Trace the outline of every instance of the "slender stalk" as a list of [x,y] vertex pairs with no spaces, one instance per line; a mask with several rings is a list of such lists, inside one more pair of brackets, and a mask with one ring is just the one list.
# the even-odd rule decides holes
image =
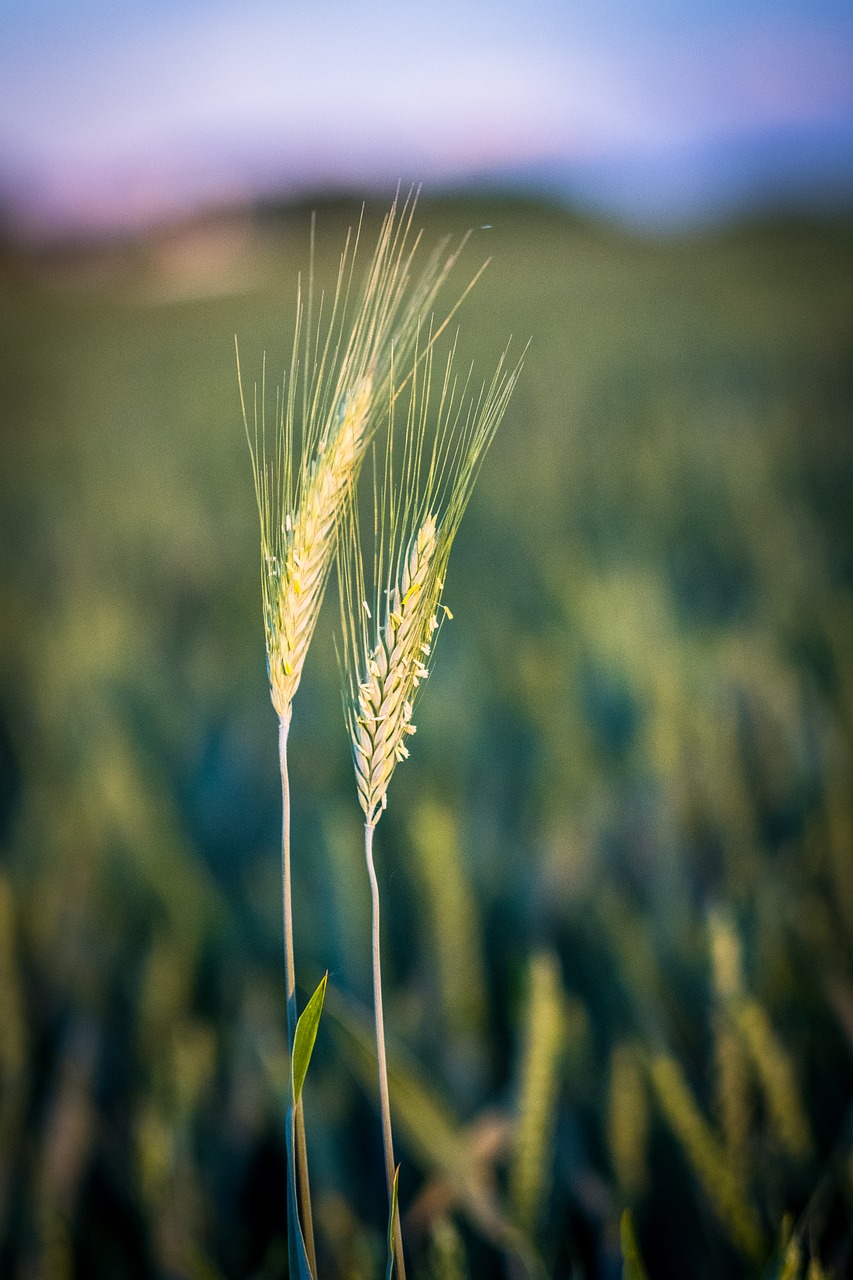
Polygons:
[[[381,976],[380,941],[380,905],[378,885],[373,858],[373,837],[375,829],[373,824],[365,823],[365,854],[371,889],[372,905],[372,944],[374,1003],[380,1102],[385,1157],[386,1177],[390,1211],[395,1170],[386,1057]],[[394,1221],[394,1239],[398,1280],[406,1280],[399,1210]]]
[[[287,746],[290,721],[290,708],[279,720],[279,750],[282,790],[282,885],[284,949],[288,1042],[292,1059],[298,1013],[296,1001],[291,879],[290,832],[291,822],[289,776],[287,758]],[[301,1097],[295,1108],[295,1150],[303,1233],[312,1275],[317,1277],[316,1256],[313,1227],[303,1107]]]
[[284,955],[286,986],[288,1043],[292,1052],[297,1020],[297,1013],[295,993],[295,973],[291,881],[290,834],[290,793],[287,757],[287,747],[290,719],[289,713],[279,719],[279,750],[282,792],[282,886]]

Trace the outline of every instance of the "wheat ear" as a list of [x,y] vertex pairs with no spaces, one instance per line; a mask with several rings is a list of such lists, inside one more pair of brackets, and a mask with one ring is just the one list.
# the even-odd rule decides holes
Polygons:
[[467,398],[468,384],[460,387],[453,370],[453,351],[447,360],[439,394],[435,435],[427,442],[434,360],[430,351],[420,379],[413,376],[402,448],[396,449],[392,407],[382,476],[374,475],[373,578],[369,594],[365,580],[365,560],[357,505],[348,506],[347,530],[339,545],[343,647],[341,661],[344,711],[352,749],[358,796],[367,824],[375,826],[388,802],[388,788],[397,764],[409,756],[407,739],[416,732],[412,717],[416,697],[429,672],[442,621],[453,616],[441,601],[450,551],[484,455],[503,416],[522,364],[508,371],[503,357],[491,385],[483,388],[475,401]]
[[[305,298],[300,283],[289,373],[277,395],[272,453],[267,452],[265,372],[253,398],[252,426],[240,376],[240,391],[245,429],[250,448],[261,535],[261,577],[266,647],[272,702],[280,718],[289,718],[334,556],[336,522],[348,491],[353,487],[371,438],[387,406],[395,364],[408,359],[420,331],[420,324],[456,262],[462,246],[447,254],[447,239],[441,242],[416,281],[412,272],[420,238],[411,232],[415,201],[410,198],[398,209],[396,201],[385,219],[353,319],[350,304],[355,256],[361,229],[345,246],[327,320],[321,299],[319,320],[314,327],[313,266]],[[455,303],[438,331],[447,324],[460,302]]]
[[672,1055],[660,1051],[652,1057],[648,1064],[650,1078],[662,1112],[673,1132],[679,1141],[694,1172],[732,1240],[747,1257],[761,1258],[763,1244],[759,1220],[728,1160],[726,1152],[703,1116],[680,1065]]
[[438,624],[431,606],[435,590],[430,576],[437,550],[435,519],[429,515],[413,538],[404,558],[400,580],[394,587],[384,626],[366,660],[363,678],[358,684],[357,711],[351,717],[351,730],[354,734],[354,758],[358,795],[367,823],[374,826],[387,802],[387,789],[396,764],[409,756],[404,739],[414,733],[411,696],[428,672],[423,660],[429,655],[429,640]]
[[553,1145],[556,1128],[560,1070],[566,1047],[566,1001],[558,962],[554,953],[540,952],[531,958],[521,1062],[514,1145],[509,1175],[509,1192],[517,1225],[532,1239],[550,1187],[553,1163]]
[[343,501],[358,471],[364,450],[370,418],[372,381],[365,376],[340,405],[339,424],[320,441],[316,458],[311,463],[301,502],[294,513],[286,512],[280,552],[264,576],[265,590],[264,607],[272,703],[281,720],[287,717],[301,679],[305,658],[316,624],[333,555],[336,523]]

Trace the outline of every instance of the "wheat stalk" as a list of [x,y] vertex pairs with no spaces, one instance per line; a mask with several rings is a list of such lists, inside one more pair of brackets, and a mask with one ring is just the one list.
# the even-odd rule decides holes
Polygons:
[[[507,372],[503,356],[490,386],[484,386],[476,400],[468,397],[468,381],[460,387],[453,368],[453,350],[448,358],[438,398],[437,424],[431,443],[427,444],[427,425],[431,415],[435,332],[430,331],[424,352],[415,347],[413,363],[407,378],[389,394],[389,427],[382,475],[374,470],[372,609],[366,591],[363,548],[357,503],[347,504],[346,532],[337,545],[341,595],[342,650],[340,656],[344,710],[352,750],[359,802],[365,817],[365,855],[371,891],[374,1004],[380,1100],[389,1205],[393,1214],[395,1169],[386,1061],[380,949],[380,900],[373,853],[374,829],[388,801],[388,789],[396,766],[409,755],[407,740],[416,731],[412,718],[416,696],[429,671],[442,618],[453,616],[441,601],[450,550],[484,455],[502,418],[521,366]],[[396,448],[393,407],[402,386],[409,386],[409,396],[402,450]],[[405,1280],[405,1266],[398,1212],[392,1225],[397,1277]]]

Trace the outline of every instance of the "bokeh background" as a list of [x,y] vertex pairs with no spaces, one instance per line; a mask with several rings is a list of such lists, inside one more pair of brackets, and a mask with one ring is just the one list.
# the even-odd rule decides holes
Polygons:
[[[32,2],[0,5],[0,1275],[29,1280],[275,1280],[286,1275],[283,1106],[287,1068],[281,964],[276,729],[264,672],[256,511],[236,389],[234,335],[249,379],[285,366],[315,209],[317,281],[331,285],[346,233],[366,199],[362,265],[398,183],[425,182],[417,216],[427,244],[471,230],[456,285],[493,260],[460,314],[460,355],[488,377],[508,337],[531,343],[524,373],[457,540],[445,594],[453,612],[419,711],[419,732],[378,833],[393,1097],[411,1272],[434,1280],[539,1274],[600,1280],[621,1275],[620,1218],[626,1207],[650,1278],[849,1275],[853,1272],[853,24],[847,3],[577,3],[391,5]],[[384,1185],[369,1036],[369,900],[333,648],[337,606],[332,586],[298,697],[291,736],[298,980],[304,997],[328,967],[331,992],[305,1094],[322,1280],[370,1280],[384,1270]]]

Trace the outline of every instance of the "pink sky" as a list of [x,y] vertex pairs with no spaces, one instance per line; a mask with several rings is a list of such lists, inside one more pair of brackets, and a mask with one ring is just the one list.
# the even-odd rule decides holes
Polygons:
[[152,0],[130,8],[93,1],[67,6],[24,0],[11,10],[0,52],[0,182],[22,218],[44,226],[105,226],[142,221],[200,202],[228,200],[261,191],[392,184],[398,179],[443,183],[540,167],[552,175],[584,170],[588,187],[599,165],[618,186],[621,165],[630,217],[630,182],[642,182],[642,164],[675,166],[709,148],[768,133],[826,140],[824,163],[853,174],[853,19],[834,3],[755,5],[753,14],[733,6],[650,4],[645,25],[625,0],[578,3],[577,10],[543,0],[521,10],[495,2],[490,6],[346,4],[320,0],[313,7],[248,0],[243,5],[185,0],[166,7]]

